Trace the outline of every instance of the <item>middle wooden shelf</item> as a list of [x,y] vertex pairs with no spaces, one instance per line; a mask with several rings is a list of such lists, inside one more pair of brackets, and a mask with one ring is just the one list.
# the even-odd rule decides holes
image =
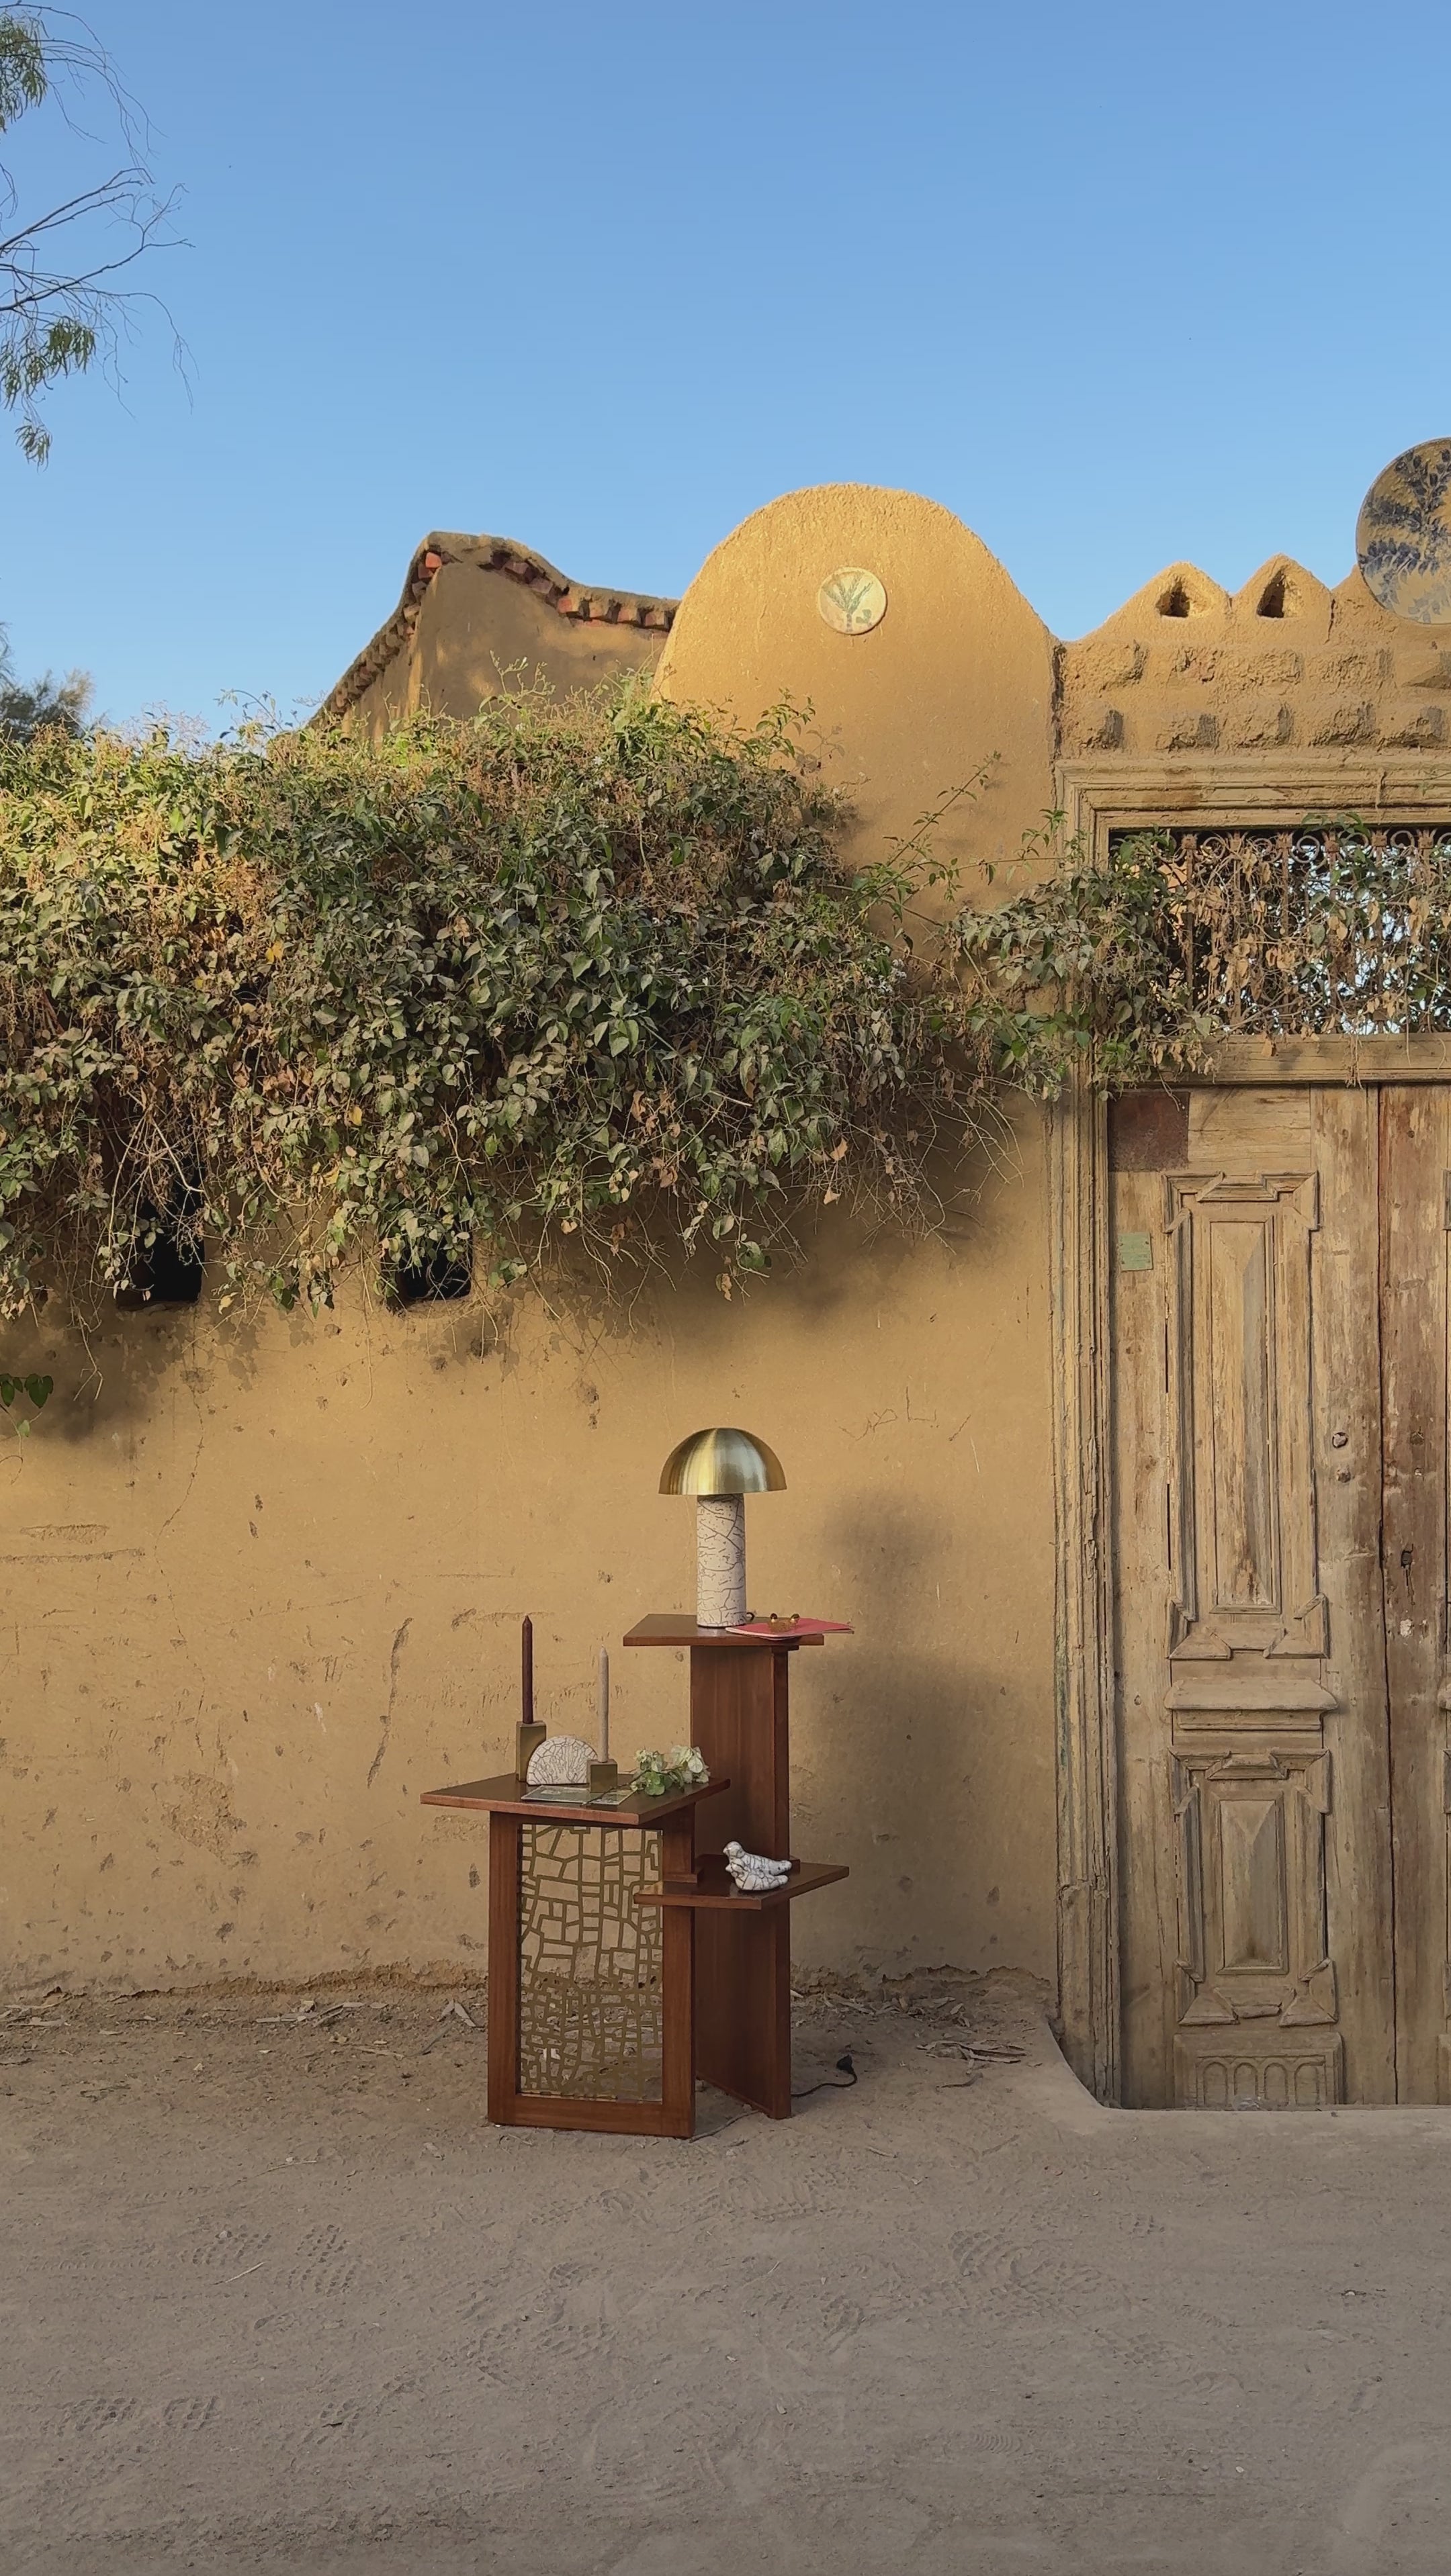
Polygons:
[[639,1906],[660,1906],[748,1913],[771,1911],[848,1876],[847,1865],[818,1862],[793,1863],[792,1874],[780,1887],[758,1893],[740,1893],[731,1879],[722,1855],[707,1854],[696,1857],[695,1882],[671,1881],[635,1890],[634,1901]]

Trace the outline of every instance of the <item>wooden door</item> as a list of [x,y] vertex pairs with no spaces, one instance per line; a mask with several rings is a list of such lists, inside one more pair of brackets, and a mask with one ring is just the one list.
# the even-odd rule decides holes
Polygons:
[[1379,1109],[1380,1352],[1384,1455],[1382,1553],[1389,1716],[1397,2099],[1451,2104],[1451,1943],[1448,1939],[1448,1830],[1451,1826],[1451,1764],[1447,1734],[1448,1251],[1451,1235],[1451,1089],[1429,1086],[1384,1088]]
[[[1442,1134],[1429,1100],[1342,1087],[1147,1094],[1118,1104],[1111,1123],[1111,1303],[1113,1322],[1115,1649],[1119,1754],[1124,2100],[1143,2105],[1294,2107],[1397,2099],[1397,1962],[1406,1980],[1401,2097],[1434,2100],[1446,1953],[1444,1802],[1430,1756],[1437,1692],[1445,1555],[1445,1183],[1438,1175],[1440,1252],[1430,1251],[1427,1185]],[[1382,1567],[1382,1514],[1393,1551],[1408,1547],[1409,1608]],[[1404,1353],[1387,1366],[1382,1443],[1382,1285]],[[1406,1908],[1393,1906],[1393,1862],[1403,1875]]]

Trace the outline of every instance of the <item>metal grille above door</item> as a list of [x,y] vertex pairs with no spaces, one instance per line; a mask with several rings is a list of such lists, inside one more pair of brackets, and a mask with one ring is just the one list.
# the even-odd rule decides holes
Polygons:
[[1153,934],[1161,948],[1161,987],[1178,986],[1192,1009],[1213,1027],[1240,1034],[1367,1036],[1451,1031],[1451,823],[1369,826],[1346,823],[1280,828],[1157,829],[1110,835],[1110,855],[1121,865],[1137,856],[1159,872],[1170,894]]

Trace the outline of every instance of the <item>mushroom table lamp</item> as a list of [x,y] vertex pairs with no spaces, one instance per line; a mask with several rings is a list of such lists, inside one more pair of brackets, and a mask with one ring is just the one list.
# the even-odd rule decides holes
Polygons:
[[745,1495],[784,1490],[787,1482],[778,1459],[766,1444],[736,1427],[698,1430],[672,1450],[661,1475],[660,1492],[694,1496],[697,1504],[697,1622],[701,1628],[730,1628],[748,1617],[745,1566]]

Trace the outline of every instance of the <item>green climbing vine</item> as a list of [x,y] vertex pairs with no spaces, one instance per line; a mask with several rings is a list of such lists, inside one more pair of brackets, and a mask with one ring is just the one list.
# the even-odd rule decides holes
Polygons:
[[571,1237],[609,1266],[706,1245],[722,1288],[763,1269],[804,1207],[850,1197],[910,1224],[931,1211],[927,1161],[945,1116],[955,1139],[973,1117],[980,1036],[951,961],[914,972],[898,935],[920,871],[913,849],[862,867],[843,860],[845,808],[823,783],[788,710],[746,733],[642,696],[558,701],[531,695],[493,700],[472,724],[409,723],[376,745],[314,730],[211,747],[52,732],[0,746],[0,1304],[12,1313],[61,1279],[78,1300],[139,1276],[158,1232],[204,1252],[222,1306],[255,1292],[322,1305],[350,1261],[393,1267],[479,1252],[488,1278],[509,1283]]
[[352,1262],[383,1272],[479,1256],[485,1277],[506,1285],[572,1242],[606,1270],[705,1248],[722,1290],[763,1271],[810,1210],[845,1200],[907,1226],[933,1223],[945,1174],[1000,1123],[1005,1090],[1050,1097],[1074,1071],[1113,1089],[1202,1064],[1223,1031],[1451,1027],[1451,842],[1445,832],[1314,825],[1283,834],[1131,833],[1094,859],[1049,827],[1027,847],[1021,890],[961,911],[925,830],[866,864],[789,708],[747,732],[630,691],[614,698],[500,697],[467,726],[415,720],[375,744],[316,730],[209,746],[52,730],[0,742],[0,1312],[63,1288],[76,1304],[141,1278],[158,1237],[196,1256],[223,1308],[258,1293],[323,1306]]

